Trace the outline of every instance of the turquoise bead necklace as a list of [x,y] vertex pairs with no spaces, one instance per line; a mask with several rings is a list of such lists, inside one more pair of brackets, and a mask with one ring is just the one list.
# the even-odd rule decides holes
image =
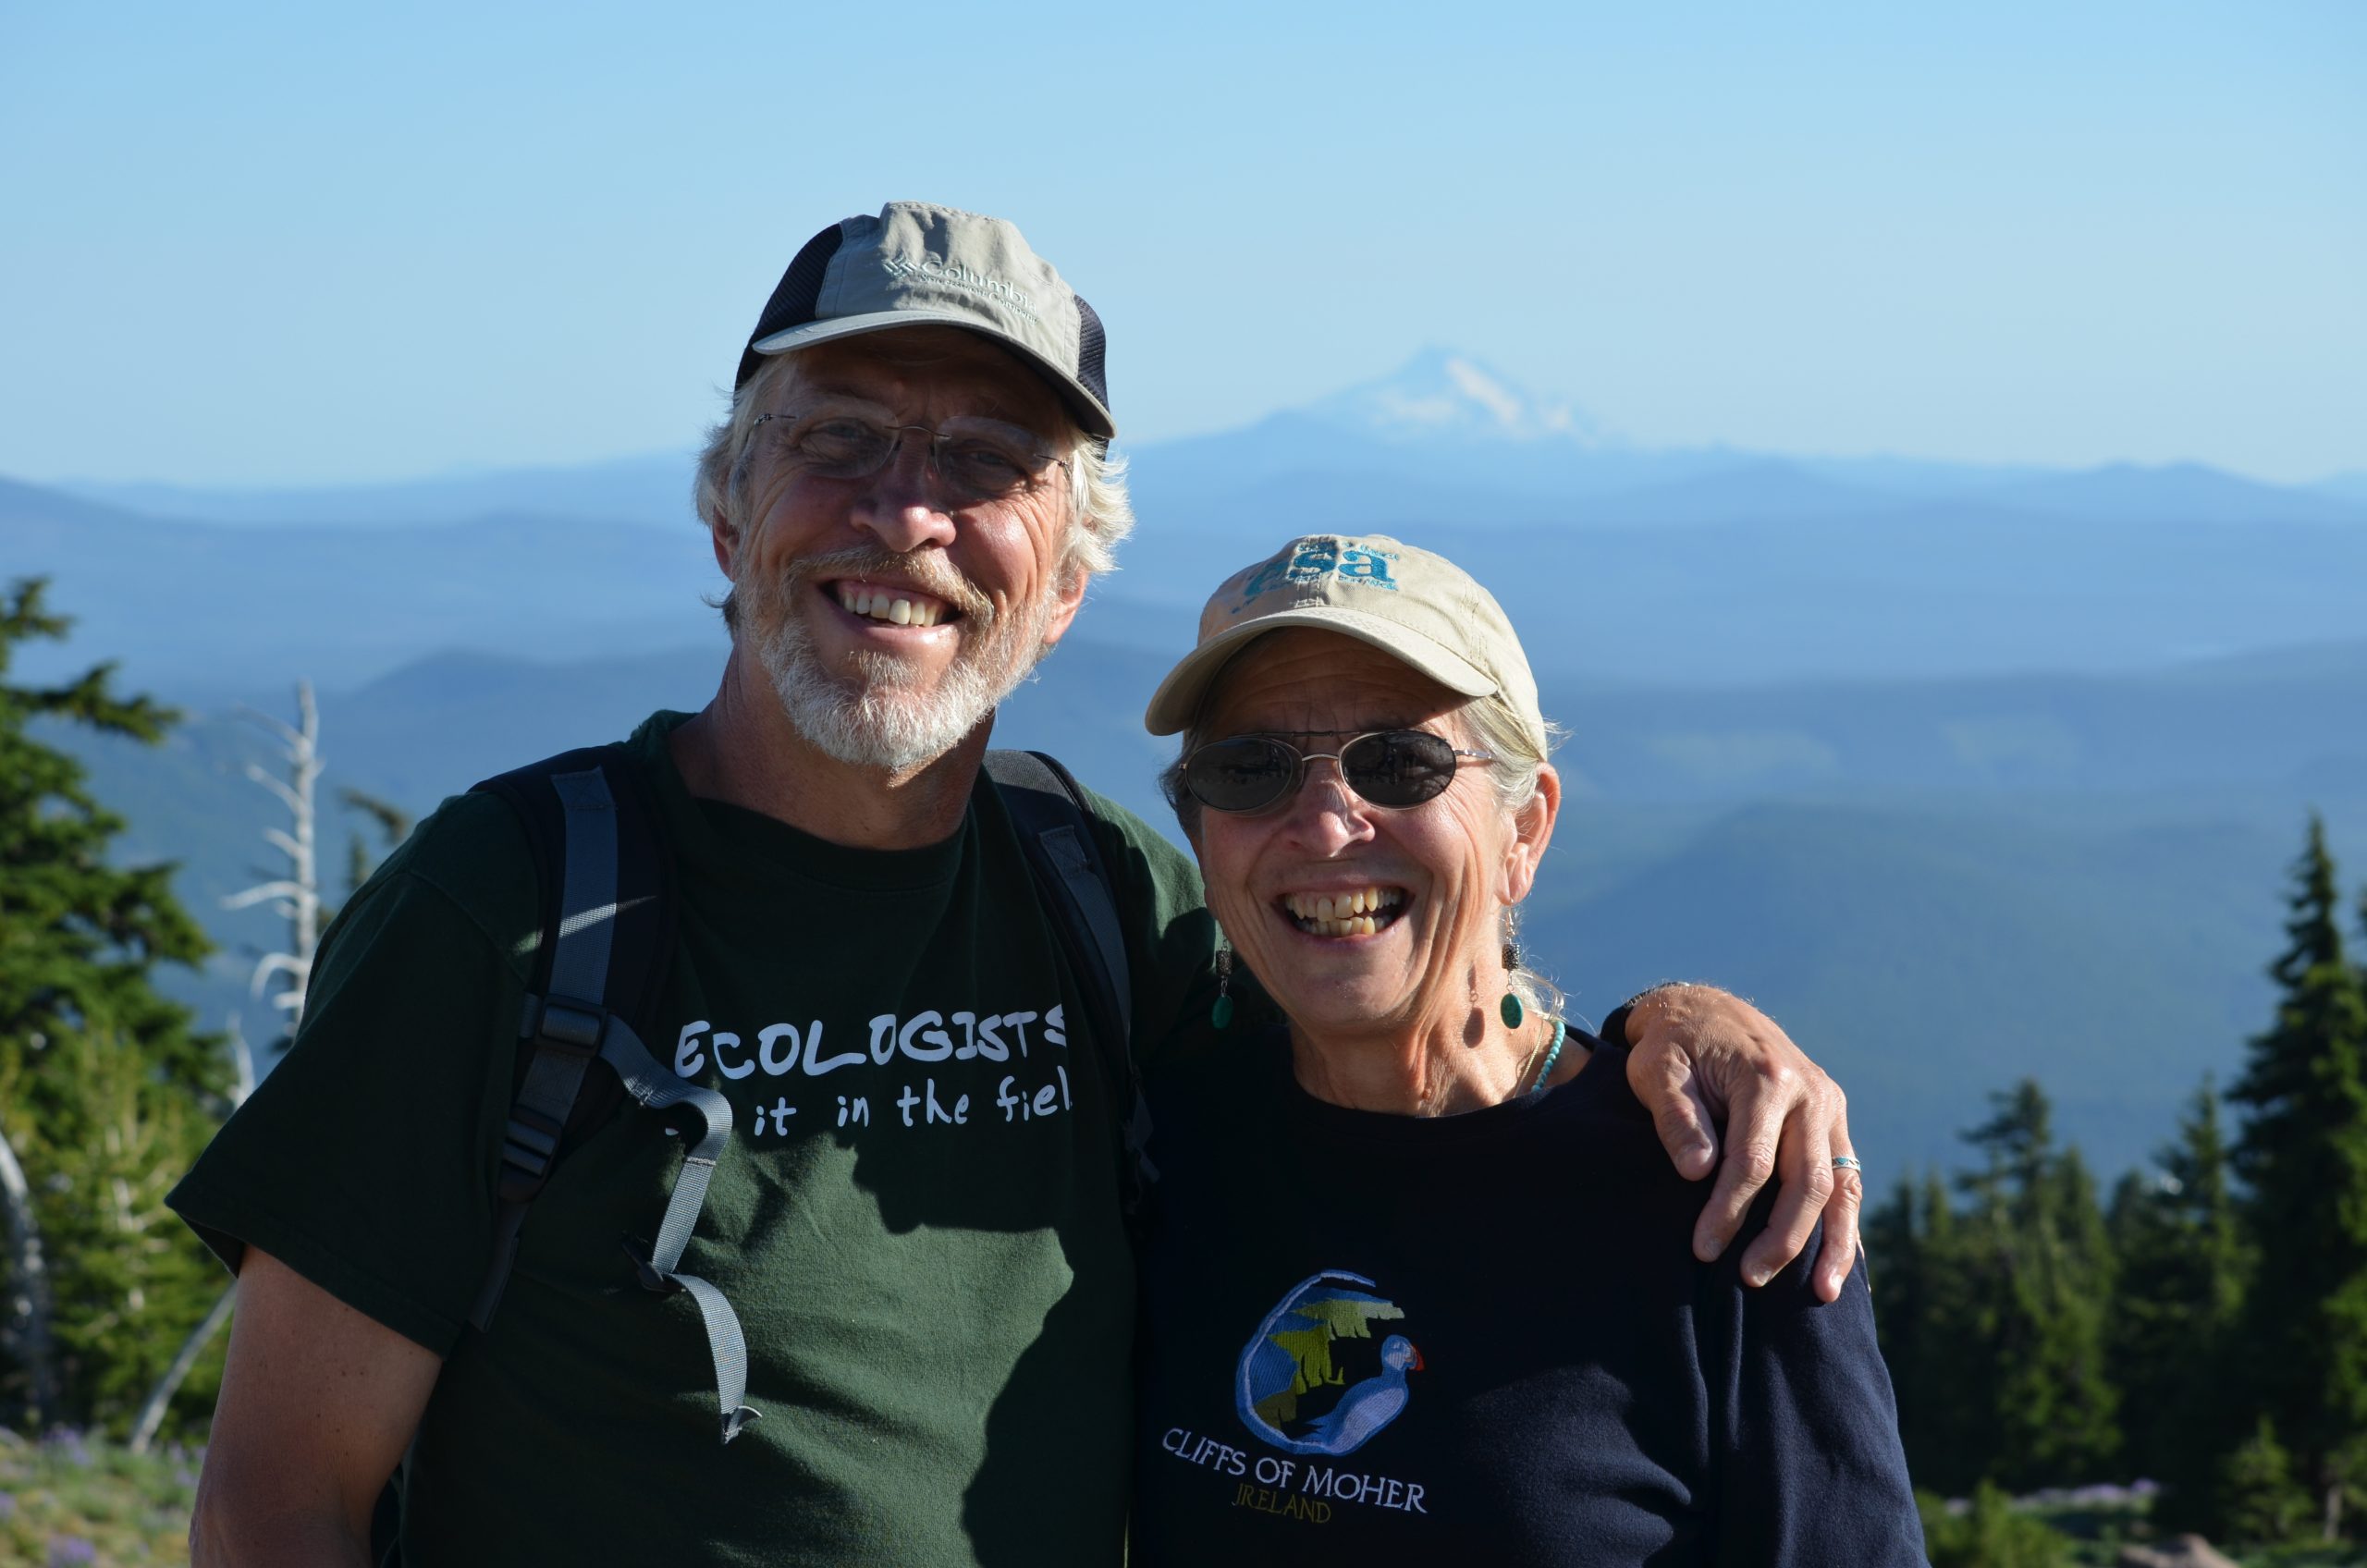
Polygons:
[[1534,1098],[1545,1093],[1566,1038],[1566,1025],[1564,1020],[1557,1018],[1553,1023],[1553,1035],[1536,1081],[1528,1093],[1528,1097]]

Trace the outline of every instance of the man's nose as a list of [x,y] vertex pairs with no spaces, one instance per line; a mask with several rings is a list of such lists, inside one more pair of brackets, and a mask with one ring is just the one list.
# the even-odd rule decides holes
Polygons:
[[888,462],[874,474],[853,510],[856,524],[874,533],[885,548],[904,554],[928,545],[950,545],[956,533],[951,507],[933,463],[931,439],[918,433],[905,431]]

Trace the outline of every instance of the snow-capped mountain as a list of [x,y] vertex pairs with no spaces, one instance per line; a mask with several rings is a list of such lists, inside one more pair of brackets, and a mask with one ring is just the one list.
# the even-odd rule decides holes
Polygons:
[[1595,418],[1567,401],[1540,398],[1465,352],[1430,347],[1386,377],[1345,389],[1307,407],[1303,412],[1322,422],[1392,443],[1440,441],[1458,442],[1547,441],[1596,448],[1616,444]]

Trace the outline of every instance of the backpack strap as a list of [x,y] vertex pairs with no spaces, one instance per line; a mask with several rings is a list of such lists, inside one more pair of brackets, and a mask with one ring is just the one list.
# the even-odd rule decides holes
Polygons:
[[1091,809],[1073,776],[1054,757],[1033,751],[990,750],[984,766],[1018,827],[1028,861],[1073,966],[1083,979],[1098,1040],[1101,1040],[1113,1096],[1128,1096],[1132,1106],[1121,1129],[1124,1210],[1130,1220],[1137,1217],[1145,1189],[1158,1177],[1147,1153],[1151,1124],[1131,1047],[1131,974],[1112,880],[1097,849],[1090,825]]
[[534,847],[546,910],[536,988],[528,995],[520,1025],[520,1065],[497,1180],[496,1248],[470,1317],[481,1332],[488,1327],[514,1263],[521,1223],[561,1154],[605,1121],[620,1092],[651,1111],[688,1109],[701,1125],[673,1187],[656,1241],[645,1256],[627,1247],[644,1288],[659,1292],[688,1292],[700,1311],[715,1368],[723,1441],[728,1442],[758,1413],[742,1403],[747,1367],[744,1336],[733,1308],[714,1285],[678,1269],[716,1165],[730,1142],[733,1116],[724,1097],[667,1071],[643,1043],[631,1014],[645,1017],[672,943],[669,862],[633,761],[620,746],[562,754],[477,786],[510,802]]

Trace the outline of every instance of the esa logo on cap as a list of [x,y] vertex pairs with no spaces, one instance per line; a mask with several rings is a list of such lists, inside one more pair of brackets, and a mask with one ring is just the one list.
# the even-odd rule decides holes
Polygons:
[[1242,607],[1263,594],[1281,588],[1311,585],[1330,577],[1345,583],[1396,591],[1398,586],[1389,571],[1394,554],[1347,543],[1335,538],[1319,537],[1300,541],[1286,558],[1279,556],[1265,564],[1243,588]]

